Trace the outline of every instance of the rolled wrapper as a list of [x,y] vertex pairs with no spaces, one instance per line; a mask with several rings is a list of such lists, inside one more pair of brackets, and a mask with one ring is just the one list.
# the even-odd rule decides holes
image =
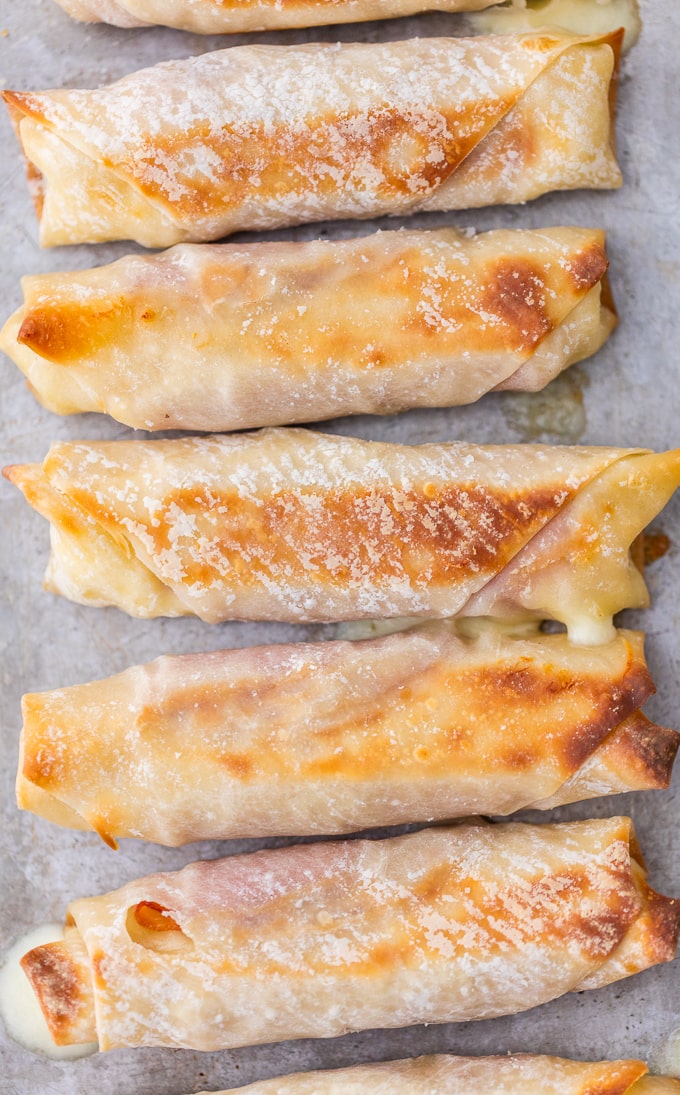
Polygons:
[[635,27],[639,19],[636,0],[529,0],[510,9],[497,5],[496,0],[286,0],[285,5],[277,0],[175,0],[56,0],[67,13],[82,21],[104,22],[123,27],[162,25],[204,34],[230,33],[356,22],[410,15],[423,11],[472,12],[492,7],[500,29],[529,30],[536,26],[557,25],[584,33],[599,33],[632,23]]
[[558,33],[459,39],[417,39],[397,43],[243,46],[147,68],[104,89],[3,93],[27,158],[44,245],[131,238],[149,247],[215,239],[241,229],[261,229],[331,218],[368,217],[526,201],[554,189],[618,187],[622,182],[613,147],[613,83],[622,33],[595,39]]
[[667,786],[680,735],[652,724],[637,710],[653,691],[639,633],[619,632],[612,643],[593,649],[573,646],[564,635],[517,638],[486,628],[475,638],[458,637],[450,625],[438,623],[368,641],[281,645],[159,659],[103,681],[24,697],[17,797],[20,806],[69,827],[94,829],[110,844],[124,835],[175,845],[206,838],[343,833],[369,827],[554,806],[602,794]]
[[391,413],[411,407],[470,403],[494,388],[539,389],[570,364],[596,351],[617,323],[606,279],[607,262],[602,231],[560,228],[540,232],[497,231],[470,238],[451,229],[429,232],[385,232],[349,241],[236,245],[181,245],[160,256],[129,256],[109,266],[77,273],[40,275],[23,279],[25,302],[0,333],[0,345],[24,372],[40,402],[56,412],[104,411],[135,429],[231,430],[366,413]]
[[566,624],[574,640],[592,644],[613,639],[612,615],[624,608],[648,603],[644,578],[631,558],[630,546],[667,501],[680,481],[680,450],[660,455],[625,449],[530,446],[475,446],[459,443],[408,446],[323,435],[300,429],[274,429],[248,434],[167,440],[54,444],[43,464],[7,467],[4,474],[23,491],[31,505],[50,520],[52,552],[45,581],[47,588],[84,604],[114,604],[139,617],[194,614],[209,622],[235,618],[305,621],[407,617],[489,616],[511,620],[554,619]]
[[278,0],[197,0],[57,0],[58,4],[71,16],[86,22],[104,22],[122,27],[161,25],[203,34],[236,33],[357,22],[411,15],[428,10],[455,12],[476,11],[492,5],[498,0],[286,0],[285,5]]
[[516,1095],[680,1095],[680,1080],[663,1077],[649,1077],[644,1062],[634,1060],[593,1062],[581,1062],[552,1057],[519,1054],[506,1056],[466,1058],[441,1055],[286,1076],[254,1083],[219,1095],[358,1095],[363,1091],[374,1095]]
[[101,1047],[162,1045],[207,1050],[297,1038],[337,1036],[353,1030],[488,1018],[527,1009],[571,991],[596,988],[675,957],[680,916],[680,902],[650,891],[627,817],[553,825],[462,825],[385,840],[320,843],[193,864],[174,874],[158,874],[127,885],[106,896],[75,901],[68,909],[66,941],[34,948],[22,960],[57,1043],[97,1039]]

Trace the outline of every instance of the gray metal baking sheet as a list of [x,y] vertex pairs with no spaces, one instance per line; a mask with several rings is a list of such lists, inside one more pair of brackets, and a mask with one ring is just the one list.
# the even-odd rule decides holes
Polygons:
[[[639,45],[623,64],[618,119],[619,150],[626,183],[620,192],[548,196],[528,206],[412,218],[416,225],[537,226],[566,223],[604,226],[608,232],[613,286],[622,320],[619,330],[597,357],[568,371],[542,395],[493,395],[470,409],[414,412],[390,419],[352,418],[323,427],[368,438],[417,441],[462,438],[477,442],[530,441],[598,443],[662,448],[680,445],[677,346],[680,329],[680,141],[677,52],[680,31],[678,0],[641,0],[645,29]],[[13,789],[22,694],[101,677],[160,654],[332,635],[332,628],[232,624],[213,627],[191,620],[132,621],[116,610],[79,607],[44,592],[40,586],[48,549],[46,526],[13,488],[0,486],[0,666],[2,718],[0,893],[0,951],[4,952],[22,933],[46,921],[61,920],[70,898],[105,891],[141,874],[178,867],[191,860],[248,850],[267,842],[206,843],[174,851],[128,841],[114,854],[93,835],[66,832],[16,810]],[[680,1023],[680,965],[675,963],[598,991],[572,995],[518,1016],[477,1023],[365,1033],[327,1041],[303,1041],[210,1054],[165,1050],[121,1050],[62,1064],[29,1054],[0,1033],[0,1093],[8,1095],[169,1095],[237,1086],[281,1073],[438,1051],[472,1054],[535,1051],[583,1057],[642,1056]],[[454,33],[460,25],[455,16],[425,16],[387,23],[224,39],[207,39],[166,30],[123,31],[72,23],[51,0],[0,0],[0,82],[12,87],[96,86],[150,63],[245,41],[360,40]],[[0,119],[1,319],[18,305],[20,275],[108,262],[132,249],[126,244],[41,251],[20,158],[6,116]],[[680,495],[656,523],[671,539],[671,551],[648,572],[653,608],[625,620],[648,631],[648,658],[659,689],[646,711],[671,727],[680,724]],[[18,370],[6,358],[0,361],[1,463],[41,460],[53,439],[117,438],[130,432],[98,415],[56,418],[32,399]],[[680,773],[669,792],[631,796],[562,809],[558,816],[579,817],[632,812],[656,889],[680,896]],[[278,233],[285,238],[359,234],[374,226],[349,222]]]

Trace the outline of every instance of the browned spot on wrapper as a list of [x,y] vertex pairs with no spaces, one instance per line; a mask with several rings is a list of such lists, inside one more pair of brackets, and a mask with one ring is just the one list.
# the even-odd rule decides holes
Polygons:
[[527,260],[515,259],[499,259],[482,300],[483,309],[500,317],[517,335],[519,347],[526,350],[532,347],[548,334],[554,326],[546,311],[545,292],[545,276],[541,269]]
[[[488,951],[502,948],[510,933],[518,932],[528,941],[539,936],[549,945],[571,942],[591,958],[605,959],[618,945],[640,911],[641,903],[629,869],[619,869],[612,863],[607,872],[612,884],[605,902],[602,892],[594,892],[587,872],[578,868],[561,870],[559,874],[516,881],[511,892],[493,884],[488,886],[480,878],[458,876],[450,867],[437,867],[414,887],[414,893],[426,904],[435,904],[448,892],[457,897],[461,893],[469,894],[489,936]],[[560,896],[561,914],[556,917],[553,911],[557,892]]]
[[[283,201],[289,195],[318,197],[350,188],[358,192],[369,191],[379,200],[394,201],[397,196],[409,204],[441,185],[493,126],[513,106],[515,98],[498,97],[456,109],[414,108],[407,112],[388,105],[366,111],[345,111],[322,118],[307,118],[295,125],[225,124],[219,129],[206,123],[186,131],[149,136],[146,153],[109,161],[111,167],[134,181],[140,192],[172,208],[175,216],[192,219],[248,203],[265,193]],[[191,149],[208,150],[217,166],[214,173],[182,172],[179,163],[192,163]]]
[[674,730],[653,723],[638,711],[626,724],[626,735],[618,744],[618,749],[624,754],[630,768],[638,774],[642,788],[666,788],[669,784],[675,759],[680,745],[680,734]]
[[644,890],[649,909],[651,927],[648,938],[648,945],[653,962],[659,963],[673,960],[676,956],[680,932],[680,899],[666,897],[650,889],[645,883]]
[[[428,497],[420,490],[404,491],[394,488],[368,490],[360,488],[306,493],[285,491],[255,501],[231,491],[209,493],[195,487],[165,492],[164,506],[145,527],[154,557],[166,551],[180,553],[184,565],[184,582],[211,585],[225,579],[256,586],[264,576],[285,574],[287,581],[308,583],[311,570],[316,580],[350,587],[359,574],[370,574],[375,585],[406,575],[417,589],[432,583],[453,582],[468,577],[470,569],[481,574],[498,571],[568,500],[568,491],[543,489],[514,494],[470,484],[453,487],[438,484],[436,497]],[[182,538],[172,537],[175,508],[195,516],[200,530],[202,514],[212,511],[220,506],[220,517],[205,530],[212,544],[211,557],[183,549]],[[89,494],[74,486],[68,496],[99,519],[115,520],[114,515],[100,512]]]
[[597,240],[589,248],[573,256],[569,261],[567,269],[572,276],[577,290],[587,290],[594,287],[597,283],[603,279],[609,265],[603,243]]
[[28,694],[23,696],[21,703],[24,726],[31,729],[30,735],[25,735],[22,772],[25,778],[36,786],[47,788],[52,784],[59,784],[63,776],[63,764],[52,745],[50,732],[51,722],[41,694]]
[[[631,1062],[630,1064],[607,1065],[607,1075],[600,1080],[595,1080],[579,1091],[579,1095],[626,1095],[631,1089],[632,1085],[646,1073],[647,1069],[644,1064]],[[611,1074],[615,1067],[616,1075]]]
[[[611,681],[608,695],[603,694],[601,689],[593,689],[593,713],[590,720],[576,729],[573,735],[566,743],[565,756],[570,771],[576,771],[592,753],[612,729],[630,716],[654,693],[655,688],[645,664],[630,664],[619,682]],[[574,682],[573,687],[576,689],[583,686],[581,682]]]
[[135,318],[134,309],[130,301],[123,296],[113,299],[103,299],[85,304],[74,299],[61,301],[30,310],[26,315],[18,332],[17,341],[44,358],[58,364],[67,364],[92,354],[101,346],[117,341],[125,334]]
[[78,969],[64,943],[56,942],[51,944],[40,946],[29,952],[21,959],[20,964],[28,978],[37,997],[54,1041],[57,1045],[70,1044],[69,1035],[78,1017],[81,1001],[80,981]]
[[226,768],[233,777],[242,779],[246,778],[253,772],[254,764],[253,760],[245,754],[224,753],[219,756],[219,763]]
[[95,951],[92,955],[91,963],[92,967],[93,980],[94,984],[100,991],[106,988],[106,979],[104,967],[106,959],[104,953],[100,951]]

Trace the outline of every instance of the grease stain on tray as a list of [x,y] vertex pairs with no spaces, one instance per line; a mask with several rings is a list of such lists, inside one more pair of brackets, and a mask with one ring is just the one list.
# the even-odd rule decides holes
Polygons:
[[671,547],[671,541],[668,535],[658,529],[651,529],[644,532],[644,564],[646,568],[665,556]]
[[572,366],[553,381],[542,391],[534,393],[507,393],[502,407],[507,426],[520,435],[521,440],[529,442],[547,439],[553,439],[562,443],[573,444],[579,441],[585,432],[587,421],[583,389],[588,387],[590,382],[586,373],[576,366]]
[[648,1061],[650,1070],[653,1074],[680,1078],[680,1028],[676,1028],[651,1048],[648,1054]]

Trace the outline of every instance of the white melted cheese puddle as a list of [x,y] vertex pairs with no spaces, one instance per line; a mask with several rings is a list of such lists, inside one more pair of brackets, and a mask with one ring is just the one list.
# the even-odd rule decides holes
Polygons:
[[640,35],[641,23],[637,0],[509,0],[509,4],[467,15],[467,21],[478,32],[488,34],[499,34],[529,32],[537,28],[556,26],[578,34],[595,36],[608,33],[621,27],[625,29],[624,47],[626,51],[634,45]]
[[21,958],[34,947],[63,939],[62,926],[55,924],[41,926],[20,938],[9,950],[0,969],[0,1014],[8,1033],[16,1042],[35,1053],[41,1054],[55,1060],[71,1060],[90,1055],[98,1050],[98,1043],[60,1047],[55,1045],[35,994],[20,965]]
[[676,1078],[680,1078],[680,1028],[676,1028],[661,1041],[655,1044],[649,1052],[648,1057],[648,1063],[651,1072],[657,1075]]

